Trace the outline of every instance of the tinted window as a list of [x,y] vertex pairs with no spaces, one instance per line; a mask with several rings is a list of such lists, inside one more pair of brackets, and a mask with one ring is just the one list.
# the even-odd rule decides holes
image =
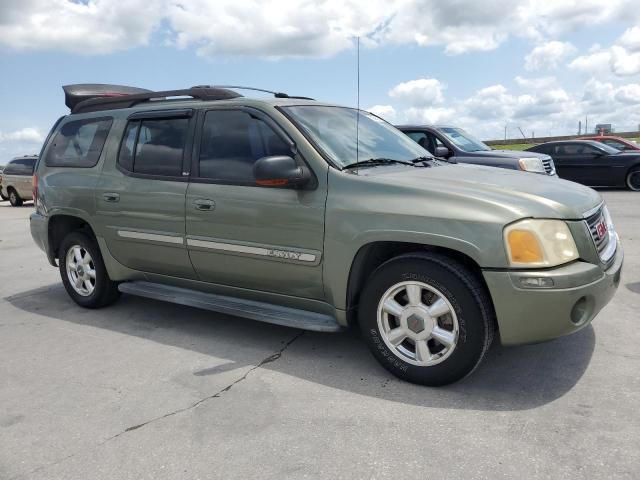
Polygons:
[[112,123],[112,118],[96,118],[66,122],[52,139],[45,161],[47,166],[70,167],[94,167],[98,161]]
[[602,142],[607,145],[611,147],[615,148],[619,150],[624,150],[626,146],[626,145],[621,142],[614,140],[603,140]]
[[242,111],[221,111],[208,111],[204,121],[199,160],[199,177],[238,183],[255,183],[253,172],[253,165],[259,159],[266,156],[286,155],[290,156],[292,153],[288,144],[283,141],[265,122]]
[[435,155],[437,147],[442,147],[446,146],[440,141],[440,139],[430,132],[407,132],[407,135],[432,154]]
[[183,156],[189,124],[189,118],[174,118],[170,119],[153,119],[130,122],[125,131],[119,155],[118,162],[121,167],[135,173],[162,176],[180,177],[182,174]]
[[6,175],[32,175],[34,171],[35,164],[37,159],[33,158],[28,158],[24,159],[16,159],[9,163],[3,173]]

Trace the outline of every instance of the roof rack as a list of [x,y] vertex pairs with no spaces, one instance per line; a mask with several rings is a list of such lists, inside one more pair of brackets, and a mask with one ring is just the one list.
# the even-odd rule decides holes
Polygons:
[[236,98],[243,96],[235,92],[221,88],[199,87],[194,87],[187,89],[160,91],[153,91],[125,86],[93,84],[95,85],[71,85],[63,87],[66,98],[66,105],[71,109],[71,113],[82,113],[112,109],[128,108],[140,103],[153,100],[166,100],[170,97],[186,96],[201,100],[219,100]]
[[276,98],[304,99],[305,100],[314,100],[313,98],[304,96],[293,96],[282,92],[278,92],[265,89],[258,88],[245,86],[229,85],[200,85],[192,88],[206,88],[229,89],[248,90],[262,92],[272,94]]
[[160,91],[155,91],[134,87],[104,84],[76,84],[63,86],[65,94],[65,103],[70,109],[72,113],[82,113],[114,109],[128,108],[143,102],[167,100],[171,97],[189,97],[200,100],[223,100],[242,97],[239,93],[232,91],[233,89],[257,91],[272,94],[276,98],[282,98],[314,100],[310,97],[298,96],[291,96],[286,93],[251,87],[226,85],[219,86],[199,85],[187,89]]

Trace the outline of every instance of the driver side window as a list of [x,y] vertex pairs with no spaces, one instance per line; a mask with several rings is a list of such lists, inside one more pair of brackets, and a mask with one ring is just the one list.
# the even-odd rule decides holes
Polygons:
[[244,111],[238,110],[213,110],[206,113],[201,139],[199,159],[199,178],[210,179],[224,183],[255,185],[255,178],[253,172],[253,166],[258,159],[267,156],[292,156],[290,147],[268,124]]

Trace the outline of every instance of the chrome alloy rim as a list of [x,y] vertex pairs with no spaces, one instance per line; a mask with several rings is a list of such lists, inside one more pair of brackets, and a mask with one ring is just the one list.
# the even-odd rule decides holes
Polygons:
[[446,360],[455,349],[459,335],[459,323],[454,309],[442,292],[427,284],[415,281],[397,283],[387,290],[381,298],[377,312],[378,329],[387,347],[399,358],[408,363],[418,366],[433,366]]
[[628,187],[632,190],[636,191],[640,191],[640,171],[634,171],[629,174],[628,177],[627,181]]
[[89,296],[94,292],[96,283],[96,275],[95,266],[92,258],[88,251],[79,245],[74,245],[67,251],[66,260],[66,270],[69,282],[74,290],[79,294],[83,296]]

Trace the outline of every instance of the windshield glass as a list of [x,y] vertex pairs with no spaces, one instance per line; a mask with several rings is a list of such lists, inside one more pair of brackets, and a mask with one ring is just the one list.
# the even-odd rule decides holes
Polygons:
[[465,131],[459,128],[448,127],[444,127],[439,129],[447,138],[450,141],[459,148],[465,152],[486,151],[492,150],[491,148]]
[[[361,161],[372,159],[388,159],[400,161],[410,161],[419,157],[433,158],[430,153],[397,129],[374,115],[351,108],[341,107],[310,105],[312,106],[300,106],[282,107],[297,125],[309,135],[312,139],[336,165],[343,167]],[[358,127],[356,136],[356,126],[358,122]]]
[[618,149],[606,144],[598,142],[597,146],[593,145],[595,147],[601,150],[602,150],[608,154],[616,154],[621,153],[621,149]]

